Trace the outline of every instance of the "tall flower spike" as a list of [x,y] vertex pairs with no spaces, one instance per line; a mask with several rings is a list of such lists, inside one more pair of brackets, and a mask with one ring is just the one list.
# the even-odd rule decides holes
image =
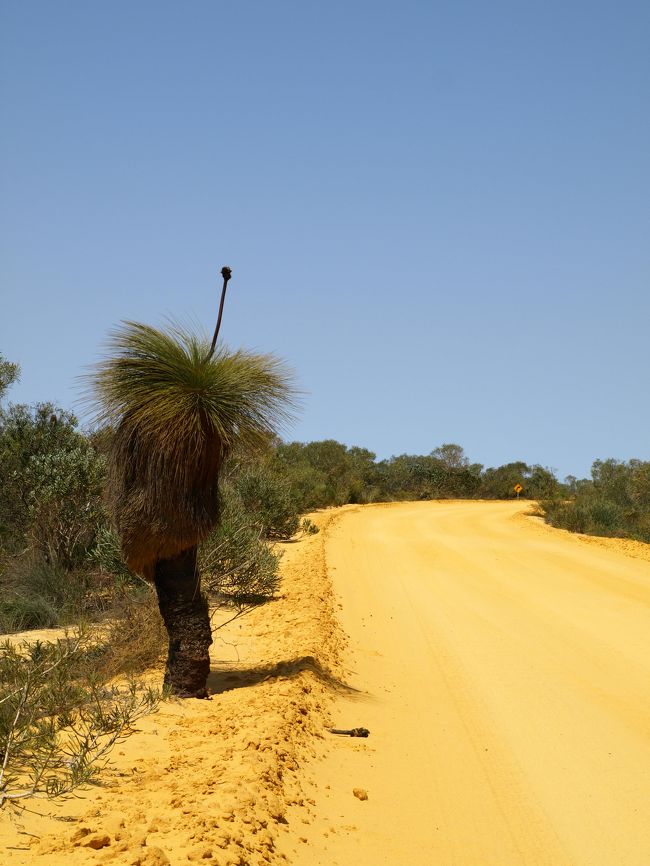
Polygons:
[[206,362],[210,360],[214,352],[221,324],[227,286],[228,282],[231,278],[232,272],[230,268],[225,266],[221,269],[221,273],[223,280],[223,284],[219,309],[217,322],[213,338],[209,352],[205,360]]

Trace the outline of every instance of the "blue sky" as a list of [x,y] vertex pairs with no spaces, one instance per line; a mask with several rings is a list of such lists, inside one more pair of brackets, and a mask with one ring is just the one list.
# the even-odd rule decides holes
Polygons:
[[650,5],[646,2],[336,2],[124,2],[2,2],[1,8],[2,137],[0,352],[22,365],[22,382],[10,391],[13,401],[54,400],[69,408],[80,397],[76,377],[99,356],[106,333],[122,318],[161,323],[167,315],[213,328],[223,263],[233,268],[222,333],[230,344],[280,353],[294,367],[305,395],[303,411],[288,439],[332,438],[370,448],[379,454],[426,453],[444,441],[460,442],[472,460],[493,466],[518,458],[582,476],[597,457],[650,459],[650,373]]

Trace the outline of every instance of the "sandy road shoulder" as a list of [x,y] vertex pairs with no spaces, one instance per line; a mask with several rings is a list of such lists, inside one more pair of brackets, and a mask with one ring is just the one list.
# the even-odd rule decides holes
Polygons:
[[342,512],[332,510],[312,516],[322,532],[285,545],[282,563],[283,580],[280,598],[219,632],[213,648],[212,700],[169,702],[157,714],[141,720],[138,731],[113,753],[113,764],[103,777],[103,786],[82,792],[82,798],[55,805],[51,802],[29,803],[34,812],[0,815],[0,844],[6,851],[8,864],[55,866],[69,860],[72,864],[109,863],[127,866],[158,866],[203,860],[221,866],[285,862],[274,846],[288,807],[298,804],[307,809],[300,766],[315,755],[315,741],[323,736],[333,695],[339,686],[339,653],[344,638],[333,611],[332,593],[325,564],[324,549],[327,532]]

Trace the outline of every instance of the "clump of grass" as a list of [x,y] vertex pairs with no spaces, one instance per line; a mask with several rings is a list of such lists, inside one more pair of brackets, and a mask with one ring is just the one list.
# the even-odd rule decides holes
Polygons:
[[303,518],[300,523],[299,528],[302,533],[306,535],[311,535],[316,534],[320,531],[318,526],[309,518]]
[[0,602],[0,633],[6,634],[34,629],[48,628],[55,627],[59,621],[59,613],[53,605],[45,598],[24,596],[16,594]]
[[101,594],[96,587],[91,599],[88,594],[91,576],[85,572],[65,570],[56,563],[48,562],[37,554],[30,552],[26,555],[11,560],[2,576],[3,599],[0,603],[0,632],[7,633],[34,628],[43,628],[78,623],[92,613],[101,602]]

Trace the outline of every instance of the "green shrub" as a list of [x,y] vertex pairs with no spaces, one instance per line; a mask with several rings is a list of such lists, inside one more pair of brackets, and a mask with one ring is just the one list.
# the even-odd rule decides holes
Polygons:
[[0,807],[35,796],[60,796],[94,780],[107,761],[110,749],[133,730],[133,724],[139,717],[156,709],[161,696],[159,692],[137,684],[110,685],[96,673],[96,660],[102,646],[84,634],[50,643],[36,642],[18,647],[7,641],[0,645],[0,753],[3,757],[0,767]]
[[51,562],[57,562],[67,569],[82,563],[94,542],[99,524],[105,519],[101,499],[105,475],[105,460],[87,444],[70,450],[60,449],[49,453],[32,456],[23,474],[23,482],[28,490],[28,510],[30,521],[30,532],[33,548],[39,551]]
[[562,527],[571,531],[606,536],[630,537],[650,543],[650,462],[631,460],[627,463],[611,460],[596,460],[592,467],[592,480],[570,479],[574,498],[570,501],[546,501],[542,503],[546,521],[553,525]]
[[245,510],[258,527],[263,537],[280,540],[289,538],[295,534],[298,529],[300,516],[287,478],[272,470],[262,460],[242,465],[234,472],[230,482],[234,490],[239,497]]
[[618,530],[622,530],[626,523],[625,514],[624,510],[614,502],[606,500],[595,500],[589,507],[589,512],[591,527],[598,534],[613,534]]
[[92,598],[87,598],[92,576],[86,573],[67,571],[56,563],[48,562],[37,555],[28,554],[10,561],[0,581],[3,597],[0,607],[0,627],[4,633],[32,628],[50,627],[78,622],[97,607],[101,597],[98,592],[91,593]]
[[30,597],[15,595],[0,602],[0,634],[6,634],[33,629],[50,628],[59,624],[59,613],[51,603],[44,598],[38,596]]
[[255,515],[247,512],[239,498],[232,491],[224,501],[221,523],[199,547],[199,565],[204,586],[214,601],[241,609],[268,599],[276,594],[280,580],[278,569],[280,557],[261,536],[261,532],[255,521]]
[[589,506],[576,503],[572,503],[563,510],[564,522],[562,525],[570,531],[580,533],[589,533],[591,526],[591,515]]
[[87,446],[86,440],[76,429],[77,422],[74,416],[50,403],[42,403],[32,407],[19,404],[0,409],[0,524],[5,545],[10,549],[24,549],[31,522],[30,507],[33,503],[30,497],[31,486],[26,477],[32,458],[42,458],[55,452],[66,452]]
[[589,507],[572,502],[552,501],[544,501],[540,503],[543,515],[548,523],[554,526],[578,533],[584,533],[588,532],[591,525],[591,517]]

